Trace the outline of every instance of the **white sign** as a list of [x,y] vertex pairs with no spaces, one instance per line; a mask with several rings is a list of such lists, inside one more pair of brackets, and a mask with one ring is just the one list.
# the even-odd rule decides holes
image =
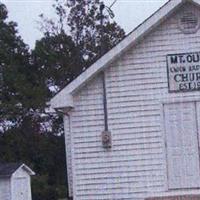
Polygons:
[[191,53],[175,54],[167,55],[167,62],[168,78],[168,82],[169,92],[180,92],[193,91],[200,90],[200,52],[193,52],[195,53]]

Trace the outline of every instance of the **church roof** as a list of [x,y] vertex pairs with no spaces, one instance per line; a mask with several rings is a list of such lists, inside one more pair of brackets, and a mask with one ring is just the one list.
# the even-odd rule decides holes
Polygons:
[[185,3],[188,2],[192,3],[196,5],[200,5],[200,0],[170,0],[159,9],[152,15],[141,24],[129,34],[118,44],[104,55],[85,71],[52,98],[50,102],[50,107],[49,112],[54,111],[58,109],[65,109],[66,111],[71,108],[74,107],[73,102],[73,98],[72,94],[79,89],[90,80],[96,76],[100,72],[105,70],[111,63],[125,52],[131,47],[132,47],[142,40],[142,38],[152,31],[154,29],[179,8]]

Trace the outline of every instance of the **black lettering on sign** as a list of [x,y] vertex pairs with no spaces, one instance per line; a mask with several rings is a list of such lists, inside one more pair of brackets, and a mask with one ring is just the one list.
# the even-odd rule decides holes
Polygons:
[[176,56],[171,56],[171,63],[173,64],[177,64],[178,62],[178,57]]
[[185,63],[185,60],[183,55],[180,55],[179,58],[179,62],[181,63]]
[[191,63],[192,61],[192,57],[193,56],[189,55],[186,57],[187,61],[187,62]]
[[167,69],[168,75],[168,82],[169,92],[182,92],[198,90],[200,91],[200,52],[196,52],[192,53],[185,53],[179,54],[167,55],[167,63],[168,71]]
[[200,61],[200,57],[199,54],[193,54],[193,62],[195,62],[195,63]]

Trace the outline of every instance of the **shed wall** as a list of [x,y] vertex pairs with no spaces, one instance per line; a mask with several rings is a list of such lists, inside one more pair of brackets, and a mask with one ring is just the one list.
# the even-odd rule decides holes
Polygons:
[[[159,26],[139,43],[136,47],[132,48],[117,61],[110,66],[106,71],[107,98],[108,104],[108,119],[109,129],[112,133],[112,149],[108,151],[102,148],[101,139],[101,133],[104,128],[103,101],[102,80],[98,76],[79,91],[74,97],[75,108],[71,115],[71,130],[73,147],[72,150],[73,154],[74,170],[73,178],[74,182],[74,200],[116,200],[123,199],[132,200],[143,199],[153,193],[162,193],[167,191],[166,160],[162,110],[162,103],[171,100],[185,101],[199,98],[199,92],[177,93],[169,93],[168,88],[166,58],[167,54],[190,52],[194,52],[199,51],[200,43],[200,31],[194,34],[183,34],[178,27],[177,22],[179,16],[183,9],[193,10],[196,9],[194,5],[184,5],[176,15],[173,15]],[[176,191],[179,194],[187,191]],[[200,192],[195,189],[195,193]]]
[[3,200],[11,200],[11,192],[10,187],[11,189],[10,184],[10,179],[8,178],[1,178],[0,181],[0,199]]
[[[31,180],[30,175],[22,168],[20,168],[12,175],[11,180],[11,196],[12,196],[11,200],[32,200],[31,189]],[[23,195],[21,197],[21,193],[22,191]]]

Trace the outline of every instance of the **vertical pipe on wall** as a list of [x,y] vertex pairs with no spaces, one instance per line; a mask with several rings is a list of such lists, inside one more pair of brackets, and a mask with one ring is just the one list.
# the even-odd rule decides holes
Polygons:
[[[102,79],[103,87],[103,101],[104,117],[104,130],[107,131],[108,131],[108,117],[107,106],[107,102],[106,85],[105,72],[103,71],[101,75]],[[103,39],[103,18],[104,20],[103,12],[104,8],[105,10],[105,5],[102,3],[100,6],[100,22],[101,28],[100,32],[101,42],[100,53],[102,57],[105,52],[104,44]]]
[[108,117],[107,102],[107,98],[106,87],[106,83],[105,74],[106,73],[102,72],[101,77],[102,77],[103,89],[103,102],[104,116],[104,127],[105,131],[108,131]]
[[[72,165],[72,154],[73,153],[69,152],[69,148],[67,142],[71,141],[70,142],[70,149],[72,144],[71,137],[72,137],[71,134],[71,129],[70,116],[69,114],[64,112],[65,113],[61,113],[63,114],[64,126],[65,142],[66,158],[66,162],[67,168],[66,166],[67,172],[67,197],[69,200],[73,200],[73,181],[74,180],[70,180],[70,176],[72,176],[72,174],[69,174],[73,172],[69,170],[69,165]],[[69,159],[71,159],[71,162],[69,162]],[[72,181],[72,183],[70,182]],[[70,150],[71,152],[71,149]]]

